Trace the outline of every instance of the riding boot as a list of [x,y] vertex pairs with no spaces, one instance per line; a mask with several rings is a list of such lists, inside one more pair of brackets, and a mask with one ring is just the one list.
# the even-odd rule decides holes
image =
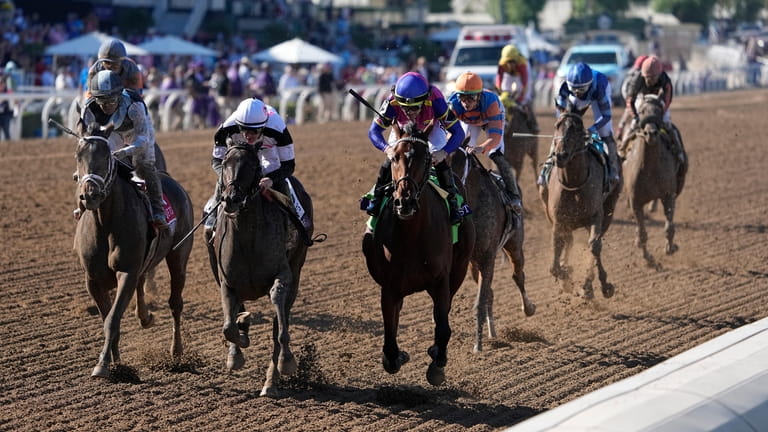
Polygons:
[[547,187],[547,183],[550,172],[554,164],[553,155],[554,157],[554,142],[550,145],[550,149],[547,157],[543,163],[542,168],[538,177],[537,176],[536,185],[543,187]]
[[672,153],[677,159],[680,164],[683,164],[685,161],[685,155],[684,151],[681,137],[676,127],[669,123],[666,127],[670,137],[670,149]]
[[606,143],[608,150],[609,174],[609,181],[612,187],[619,182],[620,178],[620,169],[618,161],[617,146],[615,141],[613,135],[609,135],[601,138]]
[[514,172],[501,151],[495,151],[490,154],[491,160],[495,163],[505,184],[506,192],[509,196],[511,200],[511,206],[513,211],[518,214],[522,214],[522,205],[520,192],[517,183]]
[[450,167],[445,160],[443,160],[435,166],[436,177],[440,187],[448,192],[447,200],[449,205],[450,220],[453,225],[460,223],[463,217],[459,210],[458,199],[457,197],[458,191],[454,182],[453,173]]
[[204,208],[204,215],[206,218],[204,225],[204,230],[208,233],[212,232],[215,228],[217,217],[218,203],[220,202],[222,195],[222,186],[220,181],[217,181],[214,193],[209,199],[206,204]]
[[387,187],[391,181],[391,161],[387,158],[380,168],[379,172],[373,192],[373,197],[368,202],[364,209],[370,216],[378,216],[381,205],[384,199]]
[[145,169],[143,173],[141,173],[145,181],[146,188],[148,197],[150,201],[152,209],[152,216],[151,218],[152,224],[160,230],[165,230],[169,229],[166,219],[164,205],[162,195],[162,188],[159,175],[153,165]]

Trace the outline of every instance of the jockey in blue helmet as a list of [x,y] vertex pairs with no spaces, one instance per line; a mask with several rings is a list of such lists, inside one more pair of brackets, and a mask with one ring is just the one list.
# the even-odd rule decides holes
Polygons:
[[370,215],[377,215],[387,187],[391,182],[390,160],[396,140],[394,132],[390,133],[389,140],[385,140],[383,133],[395,121],[402,128],[410,122],[414,122],[418,130],[424,130],[431,124],[435,124],[428,138],[429,146],[438,181],[441,187],[447,191],[452,223],[457,223],[461,218],[456,196],[458,192],[453,180],[453,174],[445,159],[447,155],[457,149],[464,138],[464,132],[457,118],[449,108],[445,98],[439,89],[429,84],[425,77],[415,72],[408,72],[401,76],[392,89],[392,94],[383,102],[379,115],[374,118],[369,129],[368,136],[374,146],[388,154],[380,169],[372,199],[364,208]]
[[[562,84],[555,99],[556,115],[568,110],[582,115],[591,107],[595,121],[588,129],[589,134],[597,134],[607,144],[609,165],[609,180],[613,186],[618,183],[620,176],[620,170],[617,158],[617,149],[613,134],[611,119],[611,85],[607,77],[599,71],[595,71],[586,63],[580,62],[571,66],[567,72],[566,79]],[[553,164],[552,157],[554,141],[549,156],[543,166],[542,172],[537,181],[540,186],[546,186],[545,175]]]

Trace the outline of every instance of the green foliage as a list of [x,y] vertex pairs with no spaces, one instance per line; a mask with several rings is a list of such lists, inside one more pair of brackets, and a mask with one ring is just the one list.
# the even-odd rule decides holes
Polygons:
[[504,3],[504,10],[506,17],[506,22],[514,24],[526,25],[529,21],[538,24],[538,15],[543,9],[546,3],[546,0],[502,0]]
[[443,13],[452,12],[451,0],[429,0],[428,5],[428,10],[432,13]]
[[117,8],[115,16],[115,22],[120,34],[128,35],[135,34],[146,34],[149,28],[154,27],[154,21],[151,13],[149,10],[140,8]]
[[[645,39],[645,29],[646,23],[643,19],[634,17],[632,18],[612,17],[612,25],[611,30],[618,30],[630,32],[639,39]],[[565,33],[572,34],[599,29],[597,23],[600,15],[591,15],[578,18],[571,17],[564,25]]]
[[660,12],[667,12],[672,14],[682,22],[695,23],[706,25],[712,15],[713,9],[718,0],[653,0],[652,6],[655,11]]
[[572,17],[582,18],[591,15],[598,15],[603,13],[616,14],[621,14],[629,10],[630,0],[573,0],[572,5]]
[[734,21],[739,22],[753,22],[757,20],[761,11],[764,7],[768,7],[768,1],[764,0],[718,0],[716,3],[731,13]]

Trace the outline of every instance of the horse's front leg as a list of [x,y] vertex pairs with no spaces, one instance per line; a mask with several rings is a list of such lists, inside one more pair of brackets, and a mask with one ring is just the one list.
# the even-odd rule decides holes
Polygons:
[[108,378],[110,374],[109,369],[111,362],[120,363],[119,343],[121,319],[134,293],[139,277],[134,273],[117,272],[117,292],[113,303],[109,311],[105,317],[103,326],[105,339],[104,345],[100,354],[98,364],[94,367],[91,376],[94,377]]
[[476,328],[476,341],[472,352],[478,352],[482,351],[483,326],[487,323],[490,338],[495,338],[496,334],[492,311],[493,297],[492,284],[495,265],[495,257],[482,257],[478,262],[478,267],[483,271],[479,271],[477,279],[478,285],[478,290],[475,302]]
[[381,305],[384,328],[384,341],[382,362],[384,368],[388,373],[393,374],[398,372],[403,364],[409,361],[409,355],[404,351],[400,351],[397,342],[397,335],[399,323],[399,318],[403,302],[403,299],[386,288],[382,286],[381,299]]
[[525,287],[525,277],[524,266],[525,262],[522,244],[523,240],[521,234],[516,233],[507,243],[504,247],[504,252],[508,257],[513,266],[513,279],[517,286],[521,296],[521,300],[522,304],[521,308],[526,316],[531,316],[535,314],[536,308],[536,304],[529,300]]
[[614,292],[614,286],[607,281],[607,273],[604,268],[601,258],[602,242],[602,221],[600,217],[595,219],[599,219],[591,226],[590,231],[589,246],[592,257],[592,264],[589,269],[587,279],[584,286],[585,298],[591,299],[595,296],[592,290],[592,282],[594,278],[594,270],[597,269],[602,293],[605,298],[609,298],[613,296]]
[[428,353],[432,360],[428,368],[427,375],[428,382],[434,386],[440,386],[445,380],[445,367],[447,363],[447,346],[451,336],[452,331],[449,324],[449,314],[451,307],[452,296],[449,291],[448,281],[436,283],[435,289],[430,292],[433,302],[433,318],[435,323],[434,344],[428,349]]
[[553,227],[552,235],[553,255],[553,261],[549,272],[554,276],[556,280],[562,280],[567,282],[569,278],[569,273],[562,263],[562,257],[567,241],[567,233],[565,233],[564,228],[556,224]]
[[239,347],[244,347],[248,345],[248,341],[241,338],[238,326],[236,320],[237,313],[243,309],[243,304],[236,296],[233,289],[226,281],[222,281],[220,291],[221,291],[222,307],[224,317],[223,332],[225,339],[229,342],[235,344]]
[[154,324],[154,315],[147,307],[145,299],[145,287],[146,275],[140,277],[136,289],[136,307],[135,312],[137,317],[140,321],[142,328],[146,329],[152,327]]
[[662,200],[666,221],[665,225],[666,245],[666,255],[672,255],[678,250],[678,246],[674,243],[675,229],[674,221],[675,203],[675,195],[664,196]]
[[298,366],[295,357],[292,353],[290,347],[289,320],[290,309],[289,302],[289,291],[293,285],[292,276],[286,263],[286,269],[282,272],[283,276],[276,279],[270,291],[270,299],[275,308],[276,314],[276,322],[273,326],[277,325],[277,328],[273,328],[273,342],[275,343],[273,353],[273,362],[276,362],[277,369],[281,375],[290,375],[296,372]]

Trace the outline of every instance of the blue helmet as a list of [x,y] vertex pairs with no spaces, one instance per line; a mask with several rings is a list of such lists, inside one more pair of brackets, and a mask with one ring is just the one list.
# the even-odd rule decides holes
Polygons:
[[428,98],[430,90],[430,86],[426,79],[421,75],[415,72],[408,72],[400,77],[395,84],[394,93],[395,100],[402,106],[409,106],[420,105]]
[[582,92],[587,90],[592,82],[593,76],[592,70],[586,63],[580,62],[571,66],[568,71],[566,78],[568,88],[571,92],[582,91]]

